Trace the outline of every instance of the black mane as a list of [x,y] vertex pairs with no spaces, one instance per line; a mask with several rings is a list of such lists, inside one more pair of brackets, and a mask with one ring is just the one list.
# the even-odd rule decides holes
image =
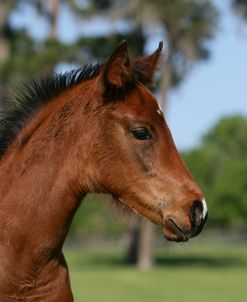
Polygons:
[[98,74],[100,70],[100,64],[93,65],[86,65],[85,67],[67,72],[63,74],[57,74],[37,81],[33,81],[29,84],[23,85],[17,92],[12,99],[9,100],[0,110],[0,158],[1,158],[9,146],[27,123],[43,106],[51,101],[55,96],[69,88],[78,84],[84,80],[90,79]]

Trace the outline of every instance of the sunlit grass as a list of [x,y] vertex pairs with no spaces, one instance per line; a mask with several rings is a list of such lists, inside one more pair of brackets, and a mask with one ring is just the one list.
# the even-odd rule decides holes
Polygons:
[[204,302],[214,301],[221,302],[242,302],[246,301],[247,291],[247,246],[218,246],[214,247],[210,246],[203,246],[163,251],[157,252],[157,266],[149,272],[142,272],[132,267],[125,266],[122,262],[123,256],[119,253],[110,252],[106,253],[100,252],[67,251],[66,254],[70,270],[71,280],[75,301],[94,302],[98,301],[119,302],[125,301],[132,302],[177,302],[191,302],[195,301]]

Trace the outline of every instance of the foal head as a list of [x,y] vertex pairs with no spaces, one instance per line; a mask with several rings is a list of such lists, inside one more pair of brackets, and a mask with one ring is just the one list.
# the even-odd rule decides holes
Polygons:
[[97,92],[100,96],[96,110],[97,120],[93,126],[96,130],[91,138],[91,147],[89,151],[94,162],[90,170],[95,186],[91,191],[108,192],[116,199],[153,222],[163,227],[165,237],[170,240],[185,241],[199,233],[203,226],[207,216],[207,207],[202,193],[184,164],[175,146],[167,124],[155,98],[146,86],[153,81],[153,75],[158,66],[162,47],[160,42],[158,49],[151,55],[135,61],[130,61],[126,45],[124,41],[112,54],[106,64],[101,67],[101,71],[97,77]]

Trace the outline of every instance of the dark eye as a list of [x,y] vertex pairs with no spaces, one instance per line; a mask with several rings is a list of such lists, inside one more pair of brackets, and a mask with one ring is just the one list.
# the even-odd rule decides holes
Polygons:
[[131,133],[134,138],[140,140],[147,140],[152,138],[150,133],[149,132],[147,128],[141,128],[133,130],[132,129]]

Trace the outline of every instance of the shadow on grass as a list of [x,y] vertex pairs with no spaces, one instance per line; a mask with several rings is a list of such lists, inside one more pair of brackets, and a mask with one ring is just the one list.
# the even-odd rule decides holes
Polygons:
[[247,269],[247,259],[245,259],[234,257],[226,256],[222,255],[221,257],[218,255],[214,257],[215,256],[200,256],[196,255],[198,256],[194,256],[172,257],[160,257],[156,258],[156,261],[157,265],[161,266],[176,267],[210,267],[214,268],[217,267],[246,267]]
[[[213,268],[217,267],[219,268],[236,267],[247,268],[247,256],[243,257],[223,255],[218,254],[214,256],[215,255],[205,255],[201,256],[197,255],[185,255],[181,256],[175,255],[168,255],[160,256],[160,255],[155,258],[155,262],[158,267],[204,267]],[[81,257],[79,256],[70,261],[70,265],[77,267],[99,268],[108,267],[114,268],[121,267],[130,267],[134,265],[127,264],[123,255],[117,254],[108,253],[102,254],[94,253],[89,255],[82,254]]]

